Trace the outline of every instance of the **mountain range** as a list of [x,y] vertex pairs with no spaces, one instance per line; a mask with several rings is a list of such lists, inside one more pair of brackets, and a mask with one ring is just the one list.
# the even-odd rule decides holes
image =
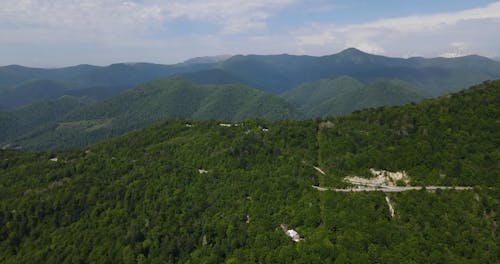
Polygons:
[[[319,57],[287,55],[244,55],[198,58],[174,65],[166,65],[143,63],[120,63],[102,67],[87,65],[80,65],[66,68],[50,69],[31,68],[14,65],[0,67],[0,108],[12,108],[24,105],[36,99],[30,94],[42,90],[49,90],[42,98],[53,99],[83,89],[93,88],[92,96],[105,97],[95,93],[99,89],[108,96],[143,83],[157,79],[177,75],[184,75],[201,84],[224,84],[238,82],[265,91],[279,94],[303,83],[346,75],[367,83],[376,79],[397,79],[412,84],[425,96],[436,96],[455,91],[486,80],[500,78],[500,63],[487,58],[474,55],[455,58],[433,58],[429,59],[417,57],[407,59],[387,57],[365,53],[351,47],[337,54]],[[58,82],[48,85],[47,81]],[[86,92],[79,91],[82,96]]]
[[117,94],[122,91],[145,82],[185,72],[190,72],[205,69],[213,64],[175,65],[163,65],[143,63],[136,63],[130,64],[120,63],[104,67],[85,65],[56,69],[45,69],[29,68],[15,65],[0,67],[0,106],[4,108],[15,108],[36,100],[33,94],[41,93],[39,91],[48,91],[39,99],[54,99],[64,95],[78,94],[82,96],[91,96],[99,98]]
[[55,69],[38,69],[12,65],[0,68],[0,129],[0,146],[7,148],[21,148],[34,150],[63,149],[81,146],[110,138],[164,119],[173,118],[187,118],[195,120],[216,119],[222,121],[241,121],[251,118],[274,120],[323,117],[347,114],[360,109],[405,104],[463,89],[469,85],[488,79],[500,78],[500,63],[478,56],[469,56],[457,58],[412,58],[406,59],[386,57],[368,54],[352,48],[333,55],[320,57],[284,55],[244,55],[195,58],[175,65],[165,65],[142,63],[123,63],[102,67],[86,65]]

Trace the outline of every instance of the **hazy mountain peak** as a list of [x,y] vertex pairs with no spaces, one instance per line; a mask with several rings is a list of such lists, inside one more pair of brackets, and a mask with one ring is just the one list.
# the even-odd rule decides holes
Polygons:
[[352,48],[348,48],[338,53],[337,55],[352,56],[367,55],[371,55],[369,54],[364,52],[358,49],[351,47]]
[[9,65],[3,66],[3,68],[12,70],[16,70],[31,69],[28,67],[16,64],[11,64]]
[[214,56],[209,56],[197,57],[189,59],[181,63],[182,64],[188,65],[199,64],[216,63],[223,62],[233,56],[231,55],[218,55]]

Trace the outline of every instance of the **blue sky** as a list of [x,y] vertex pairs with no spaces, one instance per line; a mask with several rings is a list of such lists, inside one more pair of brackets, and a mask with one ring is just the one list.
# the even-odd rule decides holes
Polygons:
[[[343,24],[367,22],[379,19],[407,16],[421,14],[434,14],[443,12],[460,11],[486,5],[495,1],[482,0],[480,1],[440,0],[423,0],[419,1],[397,0],[375,0],[353,1],[343,0],[341,1],[305,1],[287,12],[281,12],[278,16],[280,21],[287,23],[302,23],[312,21]],[[293,14],[294,18],[288,15]],[[297,16],[301,19],[296,20]],[[315,2],[315,5],[309,4]]]
[[230,0],[18,0],[2,0],[0,7],[0,65],[17,64],[32,66],[51,67],[65,66],[85,63],[103,65],[119,62],[139,62],[174,63],[193,57],[226,54],[293,54],[324,55],[336,53],[348,47],[354,47],[372,53],[388,56],[406,57],[415,56],[433,57],[438,56],[452,57],[473,54],[495,57],[500,56],[500,1],[470,0],[422,0],[418,1],[402,0]]

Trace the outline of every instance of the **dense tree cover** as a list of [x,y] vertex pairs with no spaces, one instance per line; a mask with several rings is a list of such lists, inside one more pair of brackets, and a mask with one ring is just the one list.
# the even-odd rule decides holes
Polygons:
[[325,79],[318,81],[300,85],[284,93],[281,96],[298,107],[305,117],[312,118],[327,116],[346,114],[350,113],[356,110],[373,107],[400,105],[421,100],[423,97],[416,88],[409,84],[398,80],[385,80],[381,79],[365,84],[348,76],[343,76],[331,79]]
[[[491,82],[451,96],[408,106],[365,110],[346,117],[317,120],[271,122],[259,120],[249,120],[231,127],[220,126],[216,121],[195,122],[172,119],[87,148],[65,152],[31,153],[8,150],[0,151],[0,263],[96,263],[360,263],[497,263],[500,256],[498,222],[499,195],[498,182],[498,151],[490,146],[497,144],[500,82]],[[365,171],[370,167],[393,170],[406,169],[416,184],[437,182],[482,185],[472,190],[428,192],[424,190],[390,194],[396,210],[395,218],[391,218],[382,192],[350,193],[318,192],[310,186],[320,181],[324,185],[349,174]],[[455,175],[453,182],[431,172],[426,178],[418,172],[444,166],[460,157],[462,173]],[[427,143],[434,147],[435,155],[427,155],[426,148],[418,148],[422,155],[414,157],[402,147],[419,146]],[[297,244],[283,233],[280,223],[297,230],[304,239]],[[366,158],[372,149],[379,147],[383,150],[372,155],[389,155],[386,159]],[[312,165],[320,166],[328,173],[322,178]],[[407,127],[406,120],[415,120],[414,128]],[[451,161],[440,158],[450,152]],[[491,158],[477,156],[488,152]],[[416,163],[407,163],[413,157]]]

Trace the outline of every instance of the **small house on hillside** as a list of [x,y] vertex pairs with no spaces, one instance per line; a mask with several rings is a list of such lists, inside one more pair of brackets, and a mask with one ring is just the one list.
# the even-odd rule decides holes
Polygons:
[[288,229],[287,225],[283,224],[280,225],[280,226],[287,236],[288,236],[295,242],[301,242],[299,241],[303,240],[298,233],[298,232],[292,229]]
[[289,237],[291,237],[294,242],[299,242],[301,240],[300,236],[295,230],[291,229],[289,230],[287,230],[286,233]]

